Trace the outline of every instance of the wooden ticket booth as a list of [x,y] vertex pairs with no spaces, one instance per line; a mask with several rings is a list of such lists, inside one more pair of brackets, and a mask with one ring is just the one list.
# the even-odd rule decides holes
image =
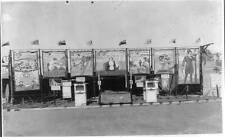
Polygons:
[[98,81],[98,89],[100,93],[99,96],[99,103],[102,104],[123,103],[131,103],[131,95],[128,88],[128,84],[127,65],[127,54],[126,49],[111,49],[103,50],[105,49],[101,50],[96,50],[95,53],[95,65],[96,73]]

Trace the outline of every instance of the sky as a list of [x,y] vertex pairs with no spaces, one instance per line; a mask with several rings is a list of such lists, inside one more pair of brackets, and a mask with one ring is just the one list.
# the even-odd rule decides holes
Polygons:
[[[75,49],[98,48],[119,48],[118,43],[123,40],[127,40],[127,45],[123,46],[128,48],[151,47],[179,47],[196,46],[213,42],[215,44],[209,47],[212,51],[224,51],[223,40],[223,4],[222,0],[182,0],[180,1],[164,0],[154,1],[94,1],[93,3],[90,1],[69,1],[69,4],[65,1],[35,2],[36,1],[16,2],[2,2],[2,43],[9,41],[11,46],[2,47],[2,55],[7,54],[8,49],[30,49],[34,48],[47,49],[63,49],[68,48]],[[67,46],[58,46],[57,43],[61,40],[66,40]],[[40,45],[34,46],[30,43],[35,40],[39,40]],[[153,40],[150,45],[146,45],[145,42],[149,39]],[[89,40],[93,40],[93,45],[89,46],[86,44]],[[171,39],[176,39],[176,44],[170,43]],[[195,42],[198,38],[202,39],[200,43]]]

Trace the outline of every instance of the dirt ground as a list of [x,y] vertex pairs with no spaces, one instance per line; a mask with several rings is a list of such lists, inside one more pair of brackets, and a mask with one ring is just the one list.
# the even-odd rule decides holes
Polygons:
[[197,134],[218,133],[222,133],[222,107],[221,102],[209,102],[207,103],[176,104],[162,105],[138,106],[128,106],[108,108],[92,108],[62,109],[40,110],[34,110],[8,111],[4,110],[3,115],[3,125],[4,135],[11,136],[23,135],[28,136],[60,136],[99,135],[146,135],[179,134]]

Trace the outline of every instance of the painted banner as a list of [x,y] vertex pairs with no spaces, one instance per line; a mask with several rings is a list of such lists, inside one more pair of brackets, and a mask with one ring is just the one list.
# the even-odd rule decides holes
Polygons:
[[43,76],[46,77],[65,77],[67,72],[67,67],[66,69],[67,63],[66,55],[65,53],[67,52],[63,51],[44,51],[42,52],[43,54]]
[[91,51],[71,51],[70,53],[71,71],[71,76],[86,75],[92,75],[93,73],[93,58],[92,58],[93,56]]
[[129,53],[129,69],[130,73],[134,74],[141,73],[150,73],[150,50],[130,50]]
[[102,75],[110,75],[125,74],[126,70],[126,63],[125,54],[125,50],[99,50],[101,51],[96,51],[96,71]]
[[15,87],[15,91],[19,91],[34,90],[38,90],[40,89],[39,76],[39,70],[38,55],[38,51],[32,51],[34,52],[28,51],[14,51],[13,64],[14,69]]
[[9,77],[9,71],[8,66],[2,66],[1,69],[1,79],[8,79]]
[[200,83],[199,76],[200,75],[199,72],[200,60],[199,62],[200,55],[199,48],[191,48],[189,49],[178,49],[177,54],[178,52],[178,69],[179,67],[178,73],[179,81],[178,79],[178,84],[198,84]]
[[4,79],[8,79],[9,77],[9,67],[8,69],[9,65],[9,56],[2,56],[1,65],[1,78]]
[[154,64],[155,72],[156,74],[167,73],[174,73],[175,61],[175,50],[171,49],[162,49],[160,50],[155,50],[154,55]]

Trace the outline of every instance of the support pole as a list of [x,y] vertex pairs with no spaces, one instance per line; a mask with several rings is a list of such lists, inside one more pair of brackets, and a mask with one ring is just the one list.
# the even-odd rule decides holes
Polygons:
[[92,65],[93,77],[92,76],[93,87],[93,91],[94,101],[96,98],[96,87],[95,89],[96,85],[96,79],[95,66],[95,62],[94,49],[92,49],[92,63],[93,61]]
[[42,53],[40,49],[38,50],[39,54],[39,60],[38,58],[39,62],[40,71],[39,75],[40,87],[41,98],[41,102],[45,101],[44,100],[43,97],[43,77],[42,64],[42,59],[41,61],[42,57]]
[[220,97],[218,85],[216,85],[217,95],[218,99]]
[[13,82],[14,84],[13,79],[13,52],[14,51],[10,50],[9,61],[9,76],[10,84],[9,82],[10,87],[9,85],[10,89],[9,90],[10,94],[9,96],[10,100],[9,103],[12,104],[13,104],[13,98],[14,86]]
[[186,99],[188,99],[189,86],[190,85],[186,85]]

